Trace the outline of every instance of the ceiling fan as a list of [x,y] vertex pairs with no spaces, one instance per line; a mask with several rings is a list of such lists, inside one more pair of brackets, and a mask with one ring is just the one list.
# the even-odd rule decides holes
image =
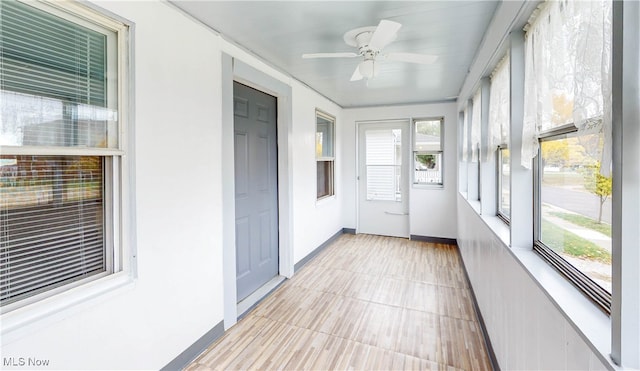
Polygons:
[[349,31],[344,34],[344,40],[347,45],[358,48],[358,52],[310,53],[302,55],[302,58],[308,59],[317,58],[350,58],[361,57],[364,59],[356,68],[350,80],[355,81],[366,79],[371,79],[377,75],[377,69],[376,58],[404,62],[423,64],[430,64],[436,61],[438,57],[431,55],[410,53],[394,52],[385,54],[381,54],[382,49],[395,40],[398,32],[402,25],[396,22],[387,20],[381,20],[377,26],[363,27]]

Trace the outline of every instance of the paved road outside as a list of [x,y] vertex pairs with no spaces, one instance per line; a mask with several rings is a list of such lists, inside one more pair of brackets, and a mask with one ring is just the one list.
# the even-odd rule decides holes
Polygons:
[[[597,221],[599,206],[599,198],[595,195],[581,189],[576,189],[576,187],[566,187],[548,186],[542,185],[542,202],[550,204],[591,218]],[[603,206],[603,214],[602,221],[611,225],[611,200],[609,197]]]

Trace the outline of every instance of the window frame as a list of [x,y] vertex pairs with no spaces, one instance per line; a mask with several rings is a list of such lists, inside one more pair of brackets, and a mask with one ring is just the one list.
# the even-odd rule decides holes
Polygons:
[[[118,123],[116,133],[109,134],[108,139],[115,139],[118,145],[111,148],[100,148],[0,145],[0,151],[3,155],[52,156],[95,156],[103,158],[103,215],[105,266],[105,271],[88,277],[60,285],[55,285],[51,288],[0,307],[1,318],[9,323],[26,321],[19,315],[29,310],[44,316],[54,307],[62,308],[94,297],[97,292],[103,292],[131,281],[136,275],[134,232],[135,213],[131,192],[135,183],[133,179],[133,152],[130,147],[133,143],[129,137],[133,135],[132,118],[133,99],[130,69],[132,65],[133,46],[130,40],[133,23],[91,4],[48,1],[44,0],[34,1],[16,0],[60,18],[64,20],[106,35],[107,43],[106,51],[107,75],[107,101],[115,104]],[[14,326],[9,325],[3,332],[11,330]]]
[[503,155],[503,150],[509,150],[508,144],[502,144],[497,147],[496,154],[496,216],[506,224],[510,226],[510,215],[504,214],[502,207],[502,198],[503,176],[503,169],[502,165]]
[[[328,140],[331,144],[331,156],[326,156],[318,155],[317,146],[317,139],[316,139],[314,148],[316,152],[316,201],[320,201],[335,196],[335,147],[335,127],[336,121],[335,117],[319,109],[315,109],[315,133],[318,133],[319,118],[330,122],[330,135]],[[329,172],[327,181],[328,189],[326,193],[321,196],[318,196],[319,183],[320,179],[318,176],[318,167],[321,163],[326,163],[329,168],[328,172]]]
[[[542,146],[540,145],[538,149],[538,153],[533,162],[533,170],[534,202],[533,206],[534,216],[533,220],[534,224],[534,240],[533,249],[538,255],[566,278],[582,293],[599,308],[608,315],[611,315],[611,311],[612,295],[589,277],[558,254],[549,247],[544,244],[541,239],[542,210],[541,189],[542,173],[543,169],[542,164]],[[538,142],[557,140],[578,132],[578,130],[572,122],[540,133],[538,136]]]
[[[439,117],[413,118],[411,121],[411,133],[412,173],[411,177],[412,187],[419,188],[444,188],[445,163],[444,156],[444,143],[445,137],[444,128],[444,117],[438,116]],[[422,122],[425,121],[440,121],[440,151],[422,151],[416,150],[416,126],[418,122]],[[440,159],[439,165],[440,167],[440,182],[419,182],[416,178],[416,155],[439,155]]]

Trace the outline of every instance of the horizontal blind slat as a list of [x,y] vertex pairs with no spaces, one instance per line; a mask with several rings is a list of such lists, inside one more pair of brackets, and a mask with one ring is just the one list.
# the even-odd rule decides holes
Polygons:
[[[71,243],[69,244],[63,244],[55,246],[55,248],[43,249],[34,249],[31,251],[26,251],[22,254],[17,254],[2,259],[3,263],[1,266],[0,272],[8,272],[30,264],[34,264],[40,261],[48,260],[52,258],[58,258],[62,259],[65,256],[77,254],[79,251],[76,244]],[[83,239],[84,245],[81,250],[85,255],[96,251],[103,253],[101,237],[97,235],[92,238]],[[39,260],[33,259],[36,253]]]
[[[0,3],[0,38],[4,49],[0,56],[0,64],[2,71],[1,89],[83,103],[90,103],[106,107],[106,35],[50,14],[44,11],[19,2],[8,0]],[[47,84],[45,75],[57,84]]]
[[77,254],[68,254],[59,258],[55,258],[46,260],[41,260],[30,265],[22,264],[19,269],[9,270],[11,287],[8,289],[12,289],[24,282],[36,281],[37,278],[49,276],[73,270],[74,267],[87,266],[93,266],[99,263],[102,264],[103,258],[103,252],[94,250],[80,256]]
[[[0,166],[0,266],[2,297],[3,305],[48,288],[64,284],[65,280],[72,280],[106,270],[104,226],[103,178],[104,160],[99,157],[49,156],[3,156],[1,164],[10,164]],[[38,198],[44,194],[48,196]]]
[[28,285],[19,286],[16,290],[3,290],[2,300],[12,299],[21,295],[35,291],[37,292],[41,291],[45,288],[56,286],[72,281],[79,278],[85,278],[105,271],[97,266],[90,270],[60,272],[54,276],[45,277]]

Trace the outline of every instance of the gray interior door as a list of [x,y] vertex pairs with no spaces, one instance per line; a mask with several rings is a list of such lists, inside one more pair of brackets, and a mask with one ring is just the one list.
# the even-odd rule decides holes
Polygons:
[[237,300],[241,301],[278,274],[278,230],[277,153],[276,98],[241,84],[234,82],[234,122],[235,182],[236,250]]

